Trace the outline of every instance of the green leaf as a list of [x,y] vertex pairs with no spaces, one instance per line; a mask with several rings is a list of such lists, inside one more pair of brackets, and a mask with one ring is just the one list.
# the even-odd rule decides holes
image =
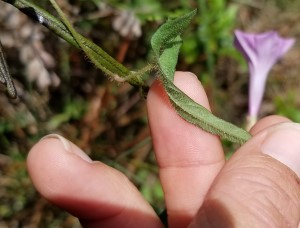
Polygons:
[[179,52],[182,42],[181,38],[178,35],[176,38],[172,40],[166,45],[164,50],[161,54],[158,59],[160,69],[162,73],[168,80],[173,81],[173,79],[175,72],[175,67],[177,63],[178,59]]
[[196,10],[174,20],[169,20],[158,29],[151,39],[151,45],[156,57],[156,61],[158,62],[160,73],[160,78],[162,81],[167,94],[172,104],[179,115],[187,121],[197,126],[210,133],[220,136],[230,141],[241,144],[247,141],[251,136],[248,132],[240,128],[213,115],[212,113],[189,97],[173,84],[173,80],[179,52],[182,42],[180,35],[187,27],[196,13]]
[[193,11],[179,18],[172,20],[167,21],[167,23],[163,24],[155,33],[152,37],[151,42],[152,50],[153,48],[155,55],[159,57],[161,49],[163,48],[174,39],[183,32],[185,28],[189,25],[192,19],[196,14],[197,10],[193,10]]
[[16,90],[12,79],[7,65],[3,51],[2,45],[0,41],[0,83],[4,84],[6,86],[9,97],[13,98],[13,99],[17,98],[17,92]]
[[242,144],[248,140],[252,136],[248,132],[224,120],[217,117],[205,108],[199,104],[194,101],[173,84],[173,83],[169,81],[164,83],[167,93],[171,102],[179,115],[189,122],[212,134],[218,135],[230,141],[235,143]]

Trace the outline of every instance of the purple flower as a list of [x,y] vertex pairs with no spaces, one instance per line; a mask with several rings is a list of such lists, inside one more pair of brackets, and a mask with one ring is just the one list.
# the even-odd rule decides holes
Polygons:
[[257,34],[244,33],[244,32],[237,30],[235,32],[235,39],[234,43],[236,48],[243,54],[246,59],[248,63],[249,71],[250,75],[249,96],[249,117],[252,121],[256,122],[256,121],[264,93],[266,81],[268,74],[274,64],[292,47],[296,40],[292,38],[287,39],[280,37],[277,32],[273,31]]

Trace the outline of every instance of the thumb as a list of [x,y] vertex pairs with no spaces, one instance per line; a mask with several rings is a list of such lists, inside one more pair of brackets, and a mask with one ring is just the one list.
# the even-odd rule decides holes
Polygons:
[[299,187],[300,165],[300,125],[292,123],[283,123],[266,129],[260,132],[240,148],[231,158],[220,172],[206,197],[204,202],[197,215],[190,227],[293,227],[298,227],[300,218],[300,192]]
[[27,160],[28,171],[32,181],[36,188],[47,200],[60,207],[77,217],[78,217],[83,227],[120,227],[124,228],[135,227],[162,227],[161,222],[152,208],[141,195],[134,185],[129,181],[127,177],[118,171],[100,162],[94,162],[77,146],[61,136],[53,134],[46,136],[33,147],[29,153]]

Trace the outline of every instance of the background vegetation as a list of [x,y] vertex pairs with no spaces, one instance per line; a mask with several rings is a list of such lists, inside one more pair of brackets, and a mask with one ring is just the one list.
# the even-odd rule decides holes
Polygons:
[[[20,98],[16,101],[9,100],[3,93],[0,97],[0,227],[79,227],[78,220],[46,202],[34,189],[27,174],[25,162],[28,151],[44,135],[53,132],[63,135],[78,145],[95,160],[100,160],[124,172],[138,187],[142,193],[158,211],[163,207],[163,195],[157,175],[158,170],[156,165],[147,122],[145,102],[137,90],[128,85],[112,82],[86,60],[82,53],[39,25],[33,22],[12,6],[0,1],[0,39],[3,44],[8,63],[15,81]],[[170,1],[150,0],[71,0],[67,1],[59,0],[59,3],[79,32],[91,39],[119,61],[134,70],[140,68],[151,60],[150,39],[156,28],[169,17],[178,16],[195,8],[199,11],[193,23],[183,36],[184,41],[177,69],[194,72],[202,82],[209,96],[213,112],[218,116],[240,126],[244,125],[247,112],[248,96],[248,77],[247,66],[241,55],[233,48],[233,32],[236,28],[250,32],[263,32],[269,30],[275,30],[285,37],[293,37],[299,40],[300,34],[300,2],[296,0],[287,2],[282,0],[209,0]],[[299,77],[300,68],[299,59],[299,41],[273,69],[268,80],[266,93],[260,115],[281,114],[300,122]],[[48,1],[34,1],[38,4],[53,12]],[[227,151],[232,151],[234,146],[224,142]],[[126,23],[133,24],[128,31],[123,31]]]

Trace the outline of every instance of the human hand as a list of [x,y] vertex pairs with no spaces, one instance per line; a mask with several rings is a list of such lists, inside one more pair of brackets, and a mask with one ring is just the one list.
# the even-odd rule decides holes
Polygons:
[[[300,192],[299,187],[300,165],[300,125],[292,123],[286,118],[278,116],[272,116],[263,119],[254,126],[251,131],[253,138],[246,143],[226,162],[219,138],[206,132],[190,124],[177,115],[171,106],[161,84],[155,81],[148,95],[147,102],[149,119],[157,161],[160,169],[160,179],[164,190],[169,226],[173,228],[182,227],[298,227],[300,219]],[[27,160],[28,170],[34,185],[37,189],[46,199],[76,216],[84,227],[164,227],[152,208],[122,173],[100,162],[92,162],[90,158],[75,145],[62,137],[50,135],[37,143],[31,150]],[[196,77],[189,73],[177,72],[175,76],[175,84],[197,102],[209,109],[207,97]]]

